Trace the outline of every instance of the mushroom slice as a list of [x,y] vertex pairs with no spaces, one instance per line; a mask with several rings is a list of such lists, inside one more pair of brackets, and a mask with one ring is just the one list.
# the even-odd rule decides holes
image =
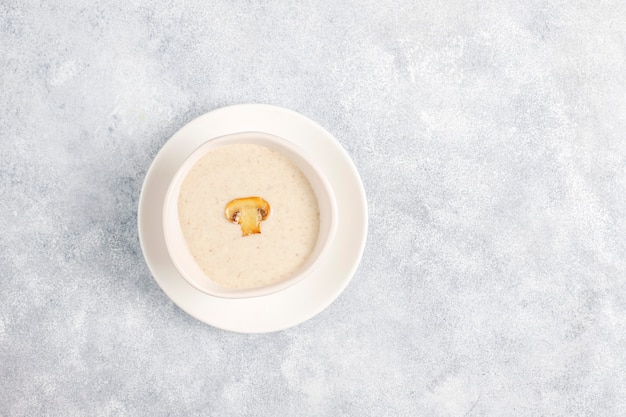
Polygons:
[[270,213],[270,206],[267,201],[259,197],[252,197],[238,198],[229,202],[225,208],[225,217],[232,223],[240,224],[242,232],[242,236],[247,236],[251,234],[261,234],[260,222],[266,220]]

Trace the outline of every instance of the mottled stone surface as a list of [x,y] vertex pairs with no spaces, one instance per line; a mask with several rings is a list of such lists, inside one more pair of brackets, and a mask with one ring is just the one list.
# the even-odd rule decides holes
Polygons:
[[[3,0],[0,7],[0,416],[301,416],[625,416],[626,410],[626,7],[622,1],[507,1],[497,2],[336,1],[284,1],[83,2],[76,0],[43,2]],[[291,108],[319,122],[339,139],[358,167],[367,193],[371,219],[364,259],[348,289],[325,311],[301,325],[270,335],[242,335],[215,329],[188,316],[168,299],[151,277],[140,250],[136,224],[139,189],[152,159],[171,134],[192,118],[223,105],[258,101]]]

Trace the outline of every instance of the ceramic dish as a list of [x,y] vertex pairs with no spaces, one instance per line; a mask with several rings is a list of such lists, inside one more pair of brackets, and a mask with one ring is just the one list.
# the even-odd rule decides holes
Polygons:
[[[301,149],[285,139],[262,132],[241,132],[207,140],[186,159],[178,170],[169,186],[164,203],[164,219],[163,223],[165,240],[170,257],[180,273],[192,286],[210,295],[226,298],[245,298],[263,296],[283,290],[309,276],[323,260],[335,232],[337,221],[335,198],[329,184],[315,162]],[[294,274],[287,278],[272,284],[253,288],[231,288],[220,285],[204,273],[189,250],[179,220],[178,202],[180,190],[185,179],[196,163],[207,154],[221,147],[238,144],[249,144],[260,145],[278,152],[296,166],[306,177],[316,196],[320,212],[320,221],[317,242],[307,260]],[[285,252],[277,252],[281,258],[285,257]],[[278,189],[282,185],[279,181],[276,185]]]
[[[336,299],[346,287],[357,269],[363,252],[367,234],[367,207],[365,193],[358,173],[351,159],[335,138],[313,121],[294,111],[274,106],[258,104],[244,104],[221,108],[199,117],[181,128],[159,151],[145,177],[138,206],[138,224],[140,243],[147,265],[158,284],[168,297],[183,310],[197,319],[221,329],[245,333],[262,333],[282,330],[301,323],[317,315]],[[186,158],[208,138],[222,136],[245,131],[261,131],[289,140],[311,156],[325,176],[336,198],[337,225],[334,237],[324,258],[310,276],[284,290],[269,295],[252,298],[236,299],[221,298],[209,295],[193,287],[180,274],[170,259],[164,238],[163,221],[163,202],[169,185],[178,169]]]

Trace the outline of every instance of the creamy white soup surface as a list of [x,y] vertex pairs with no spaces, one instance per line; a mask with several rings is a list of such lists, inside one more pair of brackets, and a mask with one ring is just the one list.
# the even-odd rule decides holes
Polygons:
[[[206,275],[214,281],[228,288],[248,289],[272,284],[286,279],[303,266],[315,246],[319,231],[319,206],[313,190],[303,173],[283,155],[264,146],[249,144],[237,144],[224,146],[210,151],[193,166],[183,182],[178,200],[179,219],[183,235],[194,258]],[[261,233],[243,236],[240,225],[229,222],[225,215],[225,207],[231,200],[251,196],[258,196],[267,201],[271,208],[270,215],[260,225]]]

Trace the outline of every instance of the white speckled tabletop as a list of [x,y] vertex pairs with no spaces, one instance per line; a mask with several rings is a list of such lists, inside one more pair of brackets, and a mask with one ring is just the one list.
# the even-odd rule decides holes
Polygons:
[[[71,0],[44,2],[4,0],[0,12],[0,416],[569,416],[626,416],[626,7],[622,1],[505,1],[501,2],[351,1],[276,1],[90,2]],[[226,105],[249,102],[273,104],[298,111],[330,131],[351,156],[363,180],[369,207],[369,232],[363,260],[346,290],[323,312],[304,323],[279,332],[257,335],[221,331],[189,316],[164,294],[150,274],[140,249],[137,226],[138,199],[143,180],[155,155],[173,133],[194,117]]]

